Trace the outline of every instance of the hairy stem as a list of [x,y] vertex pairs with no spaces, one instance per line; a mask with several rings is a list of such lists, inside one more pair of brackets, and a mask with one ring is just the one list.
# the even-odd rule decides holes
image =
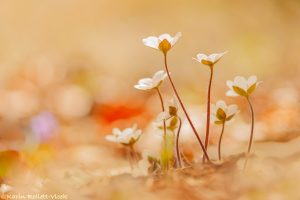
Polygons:
[[[210,76],[208,88],[207,97],[207,113],[206,126],[206,130],[205,145],[205,149],[207,152],[209,140],[210,126],[210,112],[211,96],[211,90],[213,75],[213,65],[211,65],[210,68]],[[203,161],[205,161],[205,157],[203,155]]]
[[218,157],[220,161],[221,159],[221,144],[223,136],[225,125],[225,120],[222,124],[222,128],[219,140],[218,145]]
[[167,63],[167,54],[164,54],[164,62],[166,71],[173,90],[177,98],[184,113],[194,133],[203,151],[204,155],[208,161],[210,161],[209,157],[205,148],[195,128],[187,112],[177,91],[170,75]]
[[[163,128],[164,134],[163,138],[164,146],[163,150],[166,150],[167,148],[167,137],[166,133],[167,135],[166,130],[166,121],[164,118],[163,123]],[[161,103],[162,111],[164,112],[165,110],[164,103],[161,92],[160,91],[158,87],[156,89],[159,96],[159,98]],[[165,162],[165,166],[162,166],[166,169],[170,168],[169,167],[169,160],[166,164]]]
[[179,146],[179,140],[180,134],[182,123],[182,121],[180,117],[177,117],[179,121],[179,126],[177,131],[176,140],[176,150],[177,158],[177,162],[180,168],[182,168],[180,153]]

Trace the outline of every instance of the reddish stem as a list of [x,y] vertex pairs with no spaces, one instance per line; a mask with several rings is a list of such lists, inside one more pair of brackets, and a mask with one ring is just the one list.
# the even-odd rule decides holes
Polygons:
[[219,140],[218,145],[218,157],[220,161],[221,159],[221,144],[224,131],[225,124],[225,120],[222,124],[222,128]]
[[248,146],[246,158],[244,166],[244,170],[245,170],[247,165],[251,149],[253,141],[254,131],[254,111],[252,105],[250,101],[249,96],[245,97],[247,98],[247,101],[249,105],[251,112],[251,129],[250,138]]
[[165,52],[164,57],[164,62],[168,77],[171,84],[173,90],[177,98],[184,113],[194,133],[203,151],[205,158],[209,161],[210,161],[209,157],[205,148],[195,128],[188,114],[176,89],[169,72],[167,62],[167,55]]
[[249,97],[247,97],[247,100],[250,107],[251,113],[251,131],[250,138],[248,146],[248,154],[250,154],[251,148],[253,142],[254,128],[254,111],[251,103],[249,99]]
[[177,117],[179,121],[179,126],[177,131],[176,142],[176,147],[177,161],[180,168],[182,167],[180,154],[179,147],[179,140],[180,132],[182,124],[182,121],[180,117]]
[[[207,101],[207,113],[206,126],[206,130],[205,145],[205,149],[207,152],[209,140],[210,126],[210,112],[211,96],[211,90],[213,74],[213,65],[211,65],[210,68],[210,76],[208,88]],[[205,157],[203,157],[203,161],[205,161]]]

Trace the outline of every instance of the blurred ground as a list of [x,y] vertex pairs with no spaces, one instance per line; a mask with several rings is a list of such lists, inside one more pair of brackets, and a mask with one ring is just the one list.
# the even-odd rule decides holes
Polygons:
[[[195,199],[300,199],[296,181],[299,175],[300,87],[300,56],[300,0],[208,1],[160,1],[156,0],[148,1],[129,0],[125,1],[92,0],[88,2],[81,0],[40,1],[34,0],[0,1],[0,150],[0,170],[1,182],[13,186],[12,194],[67,194],[69,199],[141,199]],[[137,91],[132,87],[139,78],[150,76],[163,67],[162,54],[142,45],[142,38],[167,32],[173,35],[179,31],[184,35],[169,54],[170,68],[177,86],[202,137],[205,129],[205,102],[209,69],[191,59],[198,53],[209,53],[229,51],[216,66],[212,102],[223,99],[230,103],[237,103],[242,111],[233,123],[226,128],[224,139],[224,156],[230,158],[219,168],[196,165],[181,172],[176,171],[163,178],[153,176],[132,178],[123,148],[105,141],[105,135],[110,134],[113,127],[125,128],[136,122],[145,134],[137,146],[139,153],[148,148],[156,152],[160,147],[160,133],[153,129],[152,123],[160,109],[158,99],[154,93]],[[249,110],[243,99],[225,97],[226,81],[237,75],[247,76],[256,74],[263,83],[255,92],[253,101],[256,117],[254,155],[245,174],[240,171],[241,160],[234,157],[245,150],[250,125]],[[184,121],[182,143],[185,152],[196,160],[201,160],[201,153],[188,125]],[[213,126],[209,152],[215,158],[220,127]],[[170,86],[166,81],[161,87],[165,98],[173,96]],[[43,134],[37,138],[33,130],[42,130]],[[37,126],[33,119],[38,119]]]

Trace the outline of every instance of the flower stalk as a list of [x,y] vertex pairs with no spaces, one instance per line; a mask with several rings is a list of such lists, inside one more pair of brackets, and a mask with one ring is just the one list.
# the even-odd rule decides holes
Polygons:
[[222,124],[222,127],[220,136],[218,144],[218,158],[220,162],[221,159],[221,145],[224,131],[225,127],[225,120]]
[[184,113],[187,118],[188,121],[199,143],[203,151],[205,159],[206,158],[209,162],[210,160],[204,145],[203,144],[192,122],[185,108],[184,104],[183,104],[181,99],[178,93],[171,77],[170,74],[167,63],[167,54],[168,53],[164,52],[164,63],[167,74],[173,90],[177,98]]
[[250,154],[251,149],[253,141],[254,125],[254,112],[253,107],[250,101],[249,96],[246,97],[248,98],[246,98],[250,108],[251,112],[251,130],[249,142],[248,147],[247,153]]
[[180,117],[177,117],[179,121],[179,126],[177,131],[176,140],[176,151],[177,161],[179,168],[182,168],[180,153],[179,146],[179,140],[180,134],[182,123],[182,121]]
[[221,159],[221,145],[225,127],[226,122],[231,121],[235,115],[239,112],[237,105],[231,104],[233,105],[227,105],[224,101],[220,100],[215,104],[212,104],[212,111],[211,120],[214,124],[221,125],[222,125],[221,133],[219,138],[218,145],[218,157],[220,161]]
[[[211,90],[213,75],[213,67],[214,67],[212,63],[210,66],[210,75],[208,88],[207,97],[207,113],[206,126],[206,130],[205,145],[205,149],[207,152],[209,140],[210,126],[210,118],[211,112],[210,114],[211,97]],[[206,159],[203,155],[203,159],[204,163]]]

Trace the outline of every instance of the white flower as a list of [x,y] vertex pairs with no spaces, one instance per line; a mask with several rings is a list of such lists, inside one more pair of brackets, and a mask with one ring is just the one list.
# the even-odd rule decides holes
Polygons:
[[148,37],[143,39],[142,42],[143,40],[144,45],[155,49],[160,50],[164,53],[166,54],[175,44],[182,35],[179,31],[174,37],[173,37],[168,34],[163,34],[157,37],[153,36]]
[[6,184],[1,184],[0,189],[0,193],[3,194],[4,194],[12,190],[12,187]]
[[142,133],[143,132],[139,129],[137,129],[137,125],[135,123],[132,128],[127,128],[122,131],[120,129],[116,128],[115,127],[112,131],[112,135],[107,135],[106,138],[109,141],[122,144],[125,145],[133,145],[140,137]]
[[159,113],[157,117],[156,121],[160,121],[167,120],[174,116],[177,116],[178,107],[177,100],[176,102],[175,97],[174,97],[170,99],[171,100],[167,102],[166,107],[166,111]]
[[231,89],[227,91],[226,95],[229,96],[242,96],[247,97],[252,93],[253,93],[259,84],[263,82],[261,81],[257,81],[257,77],[255,76],[251,76],[247,79],[244,77],[240,76],[236,76],[234,79],[234,81],[227,81],[226,84]]
[[144,150],[142,153],[142,159],[140,160],[139,161],[137,165],[137,169],[134,174],[136,176],[146,176],[149,174],[149,170],[151,172],[158,170],[160,168],[159,163],[159,155],[155,154],[156,153],[151,152],[148,150]]
[[134,85],[134,88],[141,90],[148,90],[153,89],[159,87],[163,80],[167,77],[167,73],[165,73],[162,69],[154,74],[152,78],[144,78],[139,80],[138,83],[139,84]]
[[198,58],[192,58],[199,62],[206,65],[211,66],[215,64],[220,60],[222,56],[228,52],[224,52],[222,53],[216,53],[209,55],[204,54],[200,53],[195,56]]
[[217,105],[212,104],[211,106],[211,110],[212,114],[211,115],[211,119],[212,123],[218,124],[222,124],[226,121],[230,121],[234,116],[236,114],[239,112],[238,107],[237,105],[231,105],[227,106],[225,102],[221,100],[220,100],[215,104]]

